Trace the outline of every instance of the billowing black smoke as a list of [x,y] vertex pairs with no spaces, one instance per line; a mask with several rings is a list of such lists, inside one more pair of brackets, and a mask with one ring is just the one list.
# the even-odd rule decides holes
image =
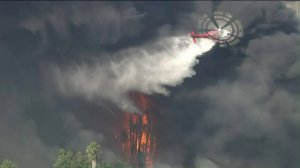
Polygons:
[[[59,147],[78,149],[82,148],[93,139],[108,143],[111,136],[112,123],[118,119],[118,109],[113,102],[100,99],[96,104],[83,97],[64,97],[56,87],[57,82],[52,75],[52,65],[63,67],[74,64],[92,64],[95,56],[108,61],[110,55],[132,47],[139,48],[158,39],[184,35],[197,28],[198,18],[205,13],[210,13],[216,9],[230,13],[241,21],[245,29],[244,39],[238,45],[228,48],[214,48],[199,59],[199,63],[194,68],[196,75],[185,80],[181,86],[167,88],[172,91],[170,96],[152,95],[160,116],[158,123],[159,131],[158,148],[159,156],[156,166],[161,167],[250,167],[272,167],[277,168],[290,167],[295,168],[300,166],[298,145],[299,139],[299,87],[299,40],[298,23],[294,13],[280,2],[181,2],[122,2],[118,3],[102,2],[1,2],[0,9],[0,66],[1,98],[0,127],[0,157],[14,160],[22,167],[50,167]],[[116,156],[111,151],[114,144],[106,143],[105,158],[113,160]]]

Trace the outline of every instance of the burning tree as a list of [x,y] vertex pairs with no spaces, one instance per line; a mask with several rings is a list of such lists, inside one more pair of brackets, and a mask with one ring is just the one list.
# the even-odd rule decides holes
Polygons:
[[122,150],[126,159],[136,168],[152,168],[153,160],[155,156],[156,144],[156,139],[153,127],[153,117],[149,110],[149,100],[144,95],[140,94],[136,94],[133,99],[135,100],[142,111],[142,114],[131,114],[127,113],[125,119],[125,127],[121,133]]

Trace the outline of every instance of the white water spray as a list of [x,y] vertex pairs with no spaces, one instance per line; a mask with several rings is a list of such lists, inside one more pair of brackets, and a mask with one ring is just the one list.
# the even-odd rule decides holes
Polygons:
[[197,44],[194,44],[190,38],[185,36],[183,37],[176,37],[166,38],[139,48],[130,48],[114,54],[113,56],[117,55],[118,61],[101,62],[101,60],[96,61],[92,65],[84,63],[79,65],[71,65],[66,69],[55,68],[55,74],[59,85],[59,89],[66,95],[77,95],[82,96],[92,101],[97,101],[102,99],[110,101],[116,104],[122,109],[126,111],[137,111],[136,108],[127,96],[130,91],[137,91],[147,94],[151,94],[155,93],[159,94],[168,95],[169,91],[163,86],[176,86],[182,83],[185,78],[193,76],[195,73],[192,67],[199,62],[196,58],[208,51],[214,46],[214,42],[208,39],[199,39]]

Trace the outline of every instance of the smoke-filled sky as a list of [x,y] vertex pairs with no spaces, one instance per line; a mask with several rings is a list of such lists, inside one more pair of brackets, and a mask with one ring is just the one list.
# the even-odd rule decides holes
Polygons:
[[[280,2],[271,1],[253,2],[226,1],[180,2],[97,2],[93,1],[81,2],[23,2],[0,2],[0,86],[0,160],[7,159],[16,161],[20,167],[50,168],[56,156],[57,150],[62,147],[77,150],[83,149],[91,140],[103,141],[106,159],[114,160],[118,157],[116,143],[111,141],[122,111],[134,112],[138,110],[128,98],[128,93],[135,91],[146,93],[155,104],[155,108],[159,114],[157,125],[159,129],[158,135],[159,157],[155,167],[162,168],[174,167],[183,168],[266,168],[296,168],[300,166],[300,135],[299,103],[300,89],[299,24],[294,12],[286,7]],[[242,23],[245,35],[238,45],[221,49],[209,40],[202,40],[195,46],[188,37],[188,33],[197,29],[199,18],[204,14],[209,14],[216,9],[230,13]]]

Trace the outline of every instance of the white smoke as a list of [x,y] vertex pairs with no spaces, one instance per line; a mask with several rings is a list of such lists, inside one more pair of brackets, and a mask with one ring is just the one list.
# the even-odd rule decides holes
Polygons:
[[[112,59],[109,61],[97,60],[92,64],[85,63],[81,64],[71,65],[67,68],[63,69],[57,68],[59,67],[54,68],[55,76],[58,82],[60,91],[66,95],[77,95],[82,96],[92,101],[107,100],[116,104],[125,111],[136,112],[136,108],[127,96],[130,91],[136,91],[148,94],[152,94],[154,93],[166,95],[170,93],[164,86],[176,86],[182,83],[185,78],[193,76],[195,73],[192,67],[198,63],[197,57],[210,50],[214,45],[213,41],[206,39],[199,39],[197,44],[193,44],[192,39],[186,37],[176,37],[166,38],[140,47],[127,49],[108,56]],[[118,60],[112,60],[114,58],[118,58]]]

